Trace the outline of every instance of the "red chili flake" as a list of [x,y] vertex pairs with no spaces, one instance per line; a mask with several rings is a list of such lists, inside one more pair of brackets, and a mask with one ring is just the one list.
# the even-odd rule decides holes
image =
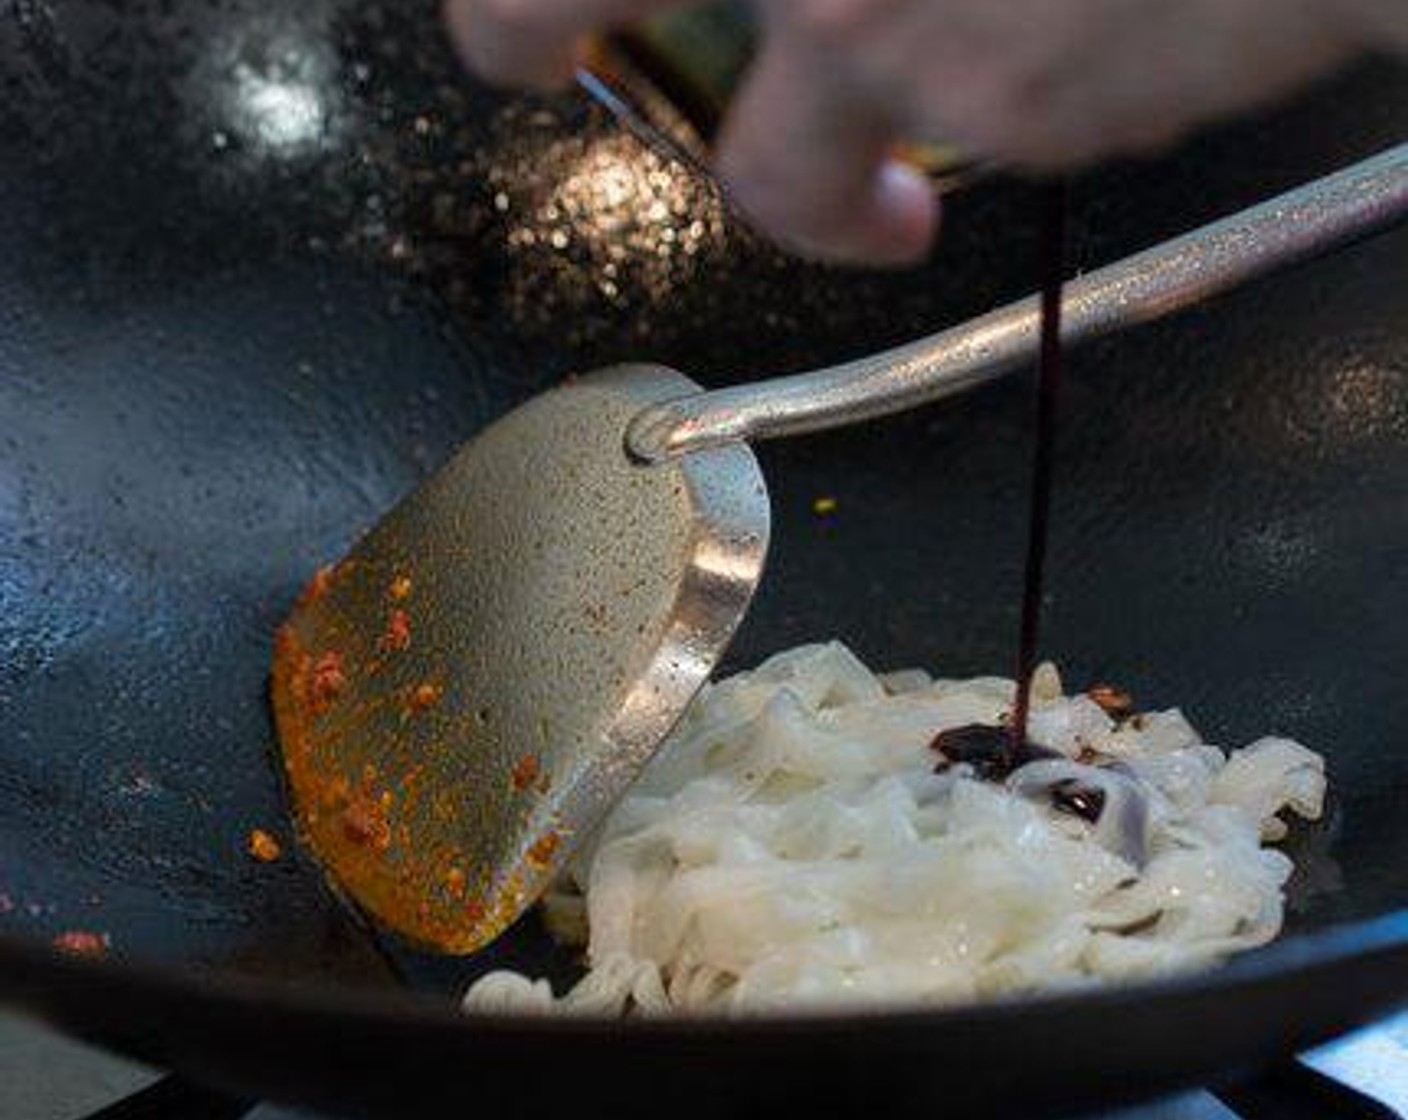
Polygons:
[[404,610],[396,609],[389,613],[386,629],[379,641],[379,648],[385,652],[404,651],[409,647],[411,640],[411,632],[409,616]]
[[304,606],[314,603],[324,595],[330,588],[334,570],[333,566],[324,566],[317,569],[303,589],[298,599],[298,606]]
[[471,901],[465,905],[464,913],[467,920],[471,923],[477,924],[485,918],[487,912],[485,907],[482,902],[476,901]]
[[292,628],[287,622],[278,627],[275,636],[275,653],[277,658],[285,658],[294,656],[297,651],[298,643],[297,638]]
[[526,858],[530,865],[540,869],[546,868],[560,845],[560,835],[554,831],[550,831],[538,839],[526,852]]
[[246,843],[246,850],[251,857],[260,862],[270,863],[278,860],[282,854],[282,847],[278,840],[271,834],[261,829],[255,828],[249,832]]
[[390,843],[390,829],[379,806],[375,804],[360,800],[348,805],[342,812],[343,831],[348,840],[357,844],[369,844],[383,851]]
[[511,780],[513,789],[517,792],[522,792],[531,787],[540,774],[540,763],[537,755],[529,754],[521,758],[512,771]]
[[53,947],[59,951],[73,956],[104,956],[110,947],[111,941],[109,934],[82,930],[73,930],[58,934],[52,940]]
[[346,680],[341,653],[330,651],[323,654],[315,663],[312,669],[311,692],[314,703],[323,706],[331,703],[345,687]]
[[1116,718],[1124,718],[1134,713],[1134,701],[1129,693],[1107,684],[1098,684],[1088,690],[1086,694],[1108,714]]
[[312,696],[313,682],[313,660],[310,654],[300,653],[296,659],[290,683],[290,690],[300,715],[317,714],[314,710],[315,706]]
[[351,785],[345,777],[338,776],[331,779],[322,790],[320,799],[324,807],[333,810],[339,809],[347,804],[351,797]]
[[413,586],[411,578],[405,575],[400,575],[393,579],[388,588],[388,595],[394,601],[404,601],[410,596]]
[[422,683],[414,688],[409,697],[409,705],[412,711],[423,711],[435,705],[441,697],[441,689],[436,685],[429,683]]

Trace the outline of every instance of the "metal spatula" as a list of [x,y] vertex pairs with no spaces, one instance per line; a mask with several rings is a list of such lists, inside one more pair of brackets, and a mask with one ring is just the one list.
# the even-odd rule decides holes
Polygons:
[[[995,379],[1033,356],[1038,333],[1038,304],[1030,298],[940,335],[858,362],[771,382],[707,393],[678,373],[652,366],[627,366],[595,373],[528,401],[483,432],[374,528],[341,563],[316,575],[278,636],[272,679],[274,711],[296,815],[306,841],[354,899],[385,925],[425,947],[465,954],[490,941],[529,905],[647,761],[721,657],[762,574],[770,510],[759,466],[744,442],[837,426],[921,405]],[[1171,313],[1258,276],[1369,235],[1408,217],[1408,145],[1072,282],[1064,299],[1065,338],[1074,342]]]

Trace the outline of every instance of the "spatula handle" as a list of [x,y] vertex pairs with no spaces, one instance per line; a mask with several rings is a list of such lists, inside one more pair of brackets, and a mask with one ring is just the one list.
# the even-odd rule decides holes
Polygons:
[[[1069,345],[1161,318],[1250,281],[1365,238],[1408,219],[1408,143],[1070,282],[1064,295],[1063,336]],[[634,419],[627,432],[627,448],[638,459],[654,463],[725,443],[770,439],[843,426],[909,409],[988,383],[1033,359],[1038,345],[1039,307],[1034,295],[959,326],[900,347],[831,368],[693,395],[647,409]]]

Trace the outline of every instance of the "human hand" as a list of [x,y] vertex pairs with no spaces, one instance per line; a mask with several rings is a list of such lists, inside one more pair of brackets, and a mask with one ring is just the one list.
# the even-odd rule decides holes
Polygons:
[[[909,262],[925,253],[938,223],[938,202],[924,177],[888,156],[899,138],[938,139],[976,156],[1039,172],[1079,166],[1105,156],[1154,149],[1200,123],[1258,103],[1333,65],[1369,37],[1384,8],[1408,9],[1401,0],[891,0],[759,0],[764,47],[725,123],[717,151],[718,170],[739,204],[762,228],[809,255],[883,263]],[[633,22],[680,0],[446,0],[449,23],[461,52],[476,71],[493,82],[550,86],[570,80],[577,42],[588,33]]]

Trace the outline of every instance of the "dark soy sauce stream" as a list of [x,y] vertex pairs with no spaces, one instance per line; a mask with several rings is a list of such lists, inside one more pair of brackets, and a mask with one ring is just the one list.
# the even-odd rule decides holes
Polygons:
[[[960,763],[969,765],[980,779],[1001,781],[1026,763],[1057,756],[1057,752],[1029,743],[1026,738],[1032,677],[1037,657],[1057,425],[1057,404],[1061,366],[1061,305],[1067,201],[1064,181],[1042,188],[1039,277],[1041,292],[1040,348],[1036,400],[1036,420],[1031,483],[1029,524],[1016,678],[1017,694],[1007,728],[975,723],[939,733],[930,747],[942,757],[937,769]],[[1068,810],[1091,821],[1098,817],[1101,808],[1085,790],[1066,791]]]
[[1018,754],[1025,749],[1032,679],[1038,651],[1057,427],[1057,408],[1062,366],[1061,303],[1064,276],[1067,205],[1067,186],[1063,179],[1042,188],[1042,208],[1039,259],[1041,302],[1040,346],[1036,399],[1036,424],[1030,494],[1030,509],[1016,679],[1017,692],[1009,726],[1011,749]]

